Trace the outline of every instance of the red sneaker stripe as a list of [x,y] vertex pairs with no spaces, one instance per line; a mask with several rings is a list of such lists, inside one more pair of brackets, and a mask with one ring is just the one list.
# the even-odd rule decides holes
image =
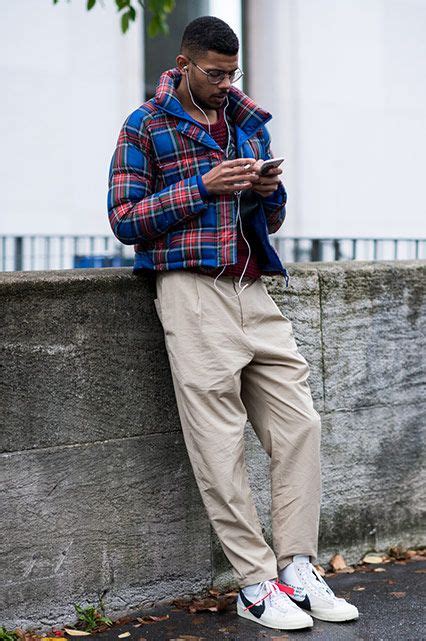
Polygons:
[[277,579],[276,583],[281,591],[286,593],[290,595],[294,595],[295,590],[291,587],[286,584],[280,583]]

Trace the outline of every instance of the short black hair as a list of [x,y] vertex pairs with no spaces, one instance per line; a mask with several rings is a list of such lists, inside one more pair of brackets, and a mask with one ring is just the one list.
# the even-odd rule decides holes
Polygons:
[[200,53],[204,53],[208,51],[213,51],[227,55],[236,55],[239,50],[239,42],[237,36],[228,24],[221,19],[211,16],[202,16],[194,20],[187,25],[183,34],[181,45],[181,53],[187,53],[191,56],[195,56]]

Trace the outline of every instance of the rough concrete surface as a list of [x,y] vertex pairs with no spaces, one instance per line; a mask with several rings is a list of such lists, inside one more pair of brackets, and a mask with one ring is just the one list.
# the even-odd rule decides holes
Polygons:
[[[155,282],[150,276],[135,277],[130,268],[8,273],[0,275],[1,340],[0,413],[2,424],[0,439],[1,464],[0,623],[10,626],[68,621],[74,602],[93,602],[102,595],[108,611],[123,611],[170,597],[200,591],[214,583],[217,587],[235,586],[230,566],[205,514],[182,438],[162,329],[154,308]],[[421,465],[421,439],[424,423],[422,351],[424,261],[404,262],[306,264],[290,266],[291,280],[288,290],[278,278],[265,278],[269,291],[283,314],[292,320],[296,339],[311,368],[310,381],[315,404],[323,419],[322,444],[323,493],[319,561],[325,564],[335,551],[343,552],[351,564],[366,550],[393,544],[421,545],[424,486]],[[248,422],[246,429],[246,448],[249,477],[266,538],[271,545],[268,459]]]

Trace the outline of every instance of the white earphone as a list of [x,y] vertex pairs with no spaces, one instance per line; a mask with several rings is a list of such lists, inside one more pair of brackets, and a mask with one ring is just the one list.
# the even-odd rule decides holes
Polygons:
[[[215,277],[213,285],[215,289],[221,293],[224,296],[228,298],[238,297],[247,286],[251,283],[247,283],[242,286],[242,279],[247,268],[251,254],[251,248],[249,243],[244,235],[242,227],[242,222],[240,212],[240,203],[242,191],[235,192],[237,196],[237,225],[239,219],[240,230],[248,248],[248,255],[244,269],[239,279],[240,292],[235,295],[229,296],[220,291],[216,285],[216,282],[228,265],[224,265],[220,273]],[[208,130],[210,135],[211,129],[210,131],[211,124],[206,114],[201,107],[198,106],[194,100],[190,87],[188,76],[186,72],[189,65],[185,65],[182,70],[185,74],[188,91],[192,102],[197,109],[202,112],[207,122]],[[225,98],[227,102],[224,111],[224,116],[228,134],[228,142],[225,154],[226,158],[228,158],[228,152],[231,142],[231,135],[227,119],[225,114],[229,103],[228,97]]]

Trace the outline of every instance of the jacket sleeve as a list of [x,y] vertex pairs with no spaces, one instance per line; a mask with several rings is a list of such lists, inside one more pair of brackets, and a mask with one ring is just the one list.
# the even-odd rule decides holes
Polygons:
[[[261,197],[267,221],[268,234],[274,234],[283,224],[286,214],[287,193],[281,180],[278,187],[269,197]],[[263,158],[265,160],[273,158],[270,146],[270,134],[264,126],[265,154]]]
[[135,110],[125,121],[120,131],[115,151],[112,157],[109,170],[109,186],[107,202],[109,221],[114,234],[122,243],[129,245],[150,241],[164,234],[187,219],[197,215],[209,205],[201,196],[196,175],[187,178],[154,193],[155,178],[150,136],[142,120],[141,111]]

